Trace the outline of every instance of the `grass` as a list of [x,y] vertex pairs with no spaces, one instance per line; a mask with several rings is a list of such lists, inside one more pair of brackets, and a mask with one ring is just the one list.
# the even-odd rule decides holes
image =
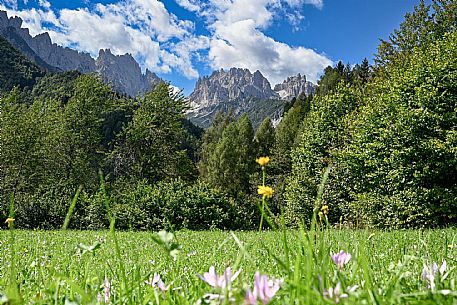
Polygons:
[[[247,288],[252,289],[256,270],[268,275],[269,279],[284,279],[280,289],[269,304],[333,304],[337,302],[344,304],[457,304],[457,291],[455,286],[457,258],[457,229],[429,231],[394,231],[390,232],[338,230],[317,231],[316,237],[302,231],[231,232],[177,232],[174,239],[149,232],[116,232],[119,248],[117,256],[113,235],[108,231],[13,231],[13,240],[9,241],[11,232],[0,231],[0,295],[0,304],[91,304],[104,303],[105,277],[110,284],[110,304],[242,304]],[[242,269],[238,278],[233,281],[230,291],[211,287],[196,275],[203,275],[213,264],[220,275],[229,265],[234,270]],[[447,263],[447,270],[442,276],[438,271],[435,281],[436,287],[431,290],[429,281],[421,278],[424,266],[437,262],[439,266],[445,259]],[[344,250],[353,255],[351,261],[340,271],[330,258],[330,254]],[[358,284],[357,289],[344,298],[329,295],[330,287],[335,287],[339,282],[344,292]],[[144,283],[158,273],[167,287],[165,292]],[[209,302],[210,294],[223,296]],[[15,274],[15,284],[11,273]]]

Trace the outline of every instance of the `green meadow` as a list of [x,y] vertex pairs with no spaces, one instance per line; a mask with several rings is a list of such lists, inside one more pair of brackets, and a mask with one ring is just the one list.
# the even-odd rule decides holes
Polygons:
[[[280,288],[271,298],[256,299],[259,304],[457,304],[457,290],[455,286],[457,277],[457,229],[433,230],[412,230],[384,232],[359,230],[319,230],[313,231],[283,231],[243,232],[205,231],[200,232],[180,231],[173,236],[169,234],[148,232],[73,231],[40,231],[6,230],[0,231],[0,291],[4,293],[0,299],[1,304],[246,304],[246,292],[254,289],[255,272],[267,275],[271,288],[275,282]],[[240,269],[240,274],[224,287],[213,287],[201,279],[211,266],[215,266],[216,274],[221,275],[230,266],[233,274]],[[330,256],[342,250],[352,255],[350,260],[338,267]],[[151,279],[158,274],[163,285],[151,284]],[[439,269],[433,270],[434,261]],[[424,269],[430,277],[424,276]]]

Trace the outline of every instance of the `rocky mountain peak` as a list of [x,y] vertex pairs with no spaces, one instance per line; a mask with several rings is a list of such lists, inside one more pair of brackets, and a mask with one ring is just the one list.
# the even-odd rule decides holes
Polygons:
[[190,96],[191,108],[196,108],[206,107],[220,103],[248,98],[268,99],[275,98],[276,94],[271,88],[270,84],[266,78],[257,70],[253,75],[248,69],[236,68],[231,68],[227,71],[223,69],[215,71],[210,76],[199,78],[193,92]]
[[126,93],[131,96],[135,96],[143,94],[146,92],[151,90],[160,80],[156,75],[148,70],[146,70],[146,74],[142,74],[140,66],[132,56],[131,54],[117,55],[112,54],[111,49],[99,50],[99,55],[95,63],[97,72],[100,74],[104,82],[109,83],[118,91]]
[[[248,69],[238,68],[231,68],[227,70],[222,69],[214,71],[210,76],[205,76],[198,79],[194,91],[189,97],[190,103],[190,110],[188,114],[193,121],[203,127],[208,127],[217,111],[232,109],[236,116],[240,115],[245,112],[252,112],[253,116],[258,110],[254,111],[258,105],[258,101],[263,101],[269,105],[267,101],[278,100],[278,95],[272,90],[269,82],[258,70],[253,73]],[[276,102],[263,108],[275,109],[273,112],[280,108],[280,103]],[[261,123],[255,118],[254,125]]]
[[303,93],[307,96],[314,93],[315,85],[307,80],[305,75],[297,74],[299,75],[289,77],[280,84],[275,85],[274,90],[282,99],[289,100],[293,98],[298,96]]
[[37,43],[38,44],[48,45],[52,45],[52,42],[48,32],[44,32],[44,33],[39,34],[35,36],[35,40]]
[[7,12],[5,11],[0,11],[0,26],[3,27],[8,27],[8,26],[20,29],[22,25],[22,19],[18,17],[14,17],[8,18]]
[[97,60],[91,57],[89,53],[84,53],[68,48],[63,47],[53,43],[47,31],[32,38],[28,29],[22,27],[22,19],[18,17],[8,18],[7,11],[0,11],[0,35],[5,36],[6,39],[18,49],[22,51],[27,57],[39,65],[50,71],[65,71],[76,70],[82,73],[97,73],[104,81],[113,85],[114,89],[132,96],[141,95],[149,91],[157,84],[161,81],[157,75],[148,70],[143,75],[139,65],[131,54],[119,55],[113,55],[110,49],[100,50]]
[[269,82],[262,74],[259,70],[252,73],[248,69],[238,68],[231,68],[227,70],[222,69],[214,71],[210,76],[205,76],[198,79],[194,90],[189,98],[190,102],[190,109],[188,116],[196,123],[203,127],[208,127],[217,111],[232,109],[235,115],[240,115],[246,112],[250,114],[251,119],[255,125],[261,122],[265,116],[269,116],[273,120],[279,121],[282,115],[284,103],[289,100],[303,93],[307,95],[314,93],[314,85],[306,80],[306,76],[300,74],[289,77],[272,90]]

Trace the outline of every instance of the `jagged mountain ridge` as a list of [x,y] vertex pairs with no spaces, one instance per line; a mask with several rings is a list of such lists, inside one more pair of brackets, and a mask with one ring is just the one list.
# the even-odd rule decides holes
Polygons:
[[299,74],[297,76],[293,76],[289,77],[280,84],[276,84],[274,87],[274,91],[279,95],[281,99],[289,100],[300,95],[300,94],[304,94],[307,96],[314,94],[315,88],[314,84],[306,80],[306,76]]
[[40,67],[31,61],[13,46],[4,38],[0,36],[0,59],[0,97],[2,93],[10,91],[13,87],[18,86],[21,88],[28,87],[30,88],[34,86],[37,78],[44,76],[46,72]]
[[276,85],[272,91],[269,81],[264,77],[260,71],[256,71],[252,74],[248,69],[234,68],[227,70],[222,69],[214,72],[210,75],[198,79],[194,90],[189,97],[190,105],[190,110],[187,115],[193,122],[202,127],[206,128],[211,125],[212,120],[218,111],[231,109],[235,116],[239,116],[243,113],[248,113],[254,126],[258,126],[265,117],[270,117],[274,122],[279,123],[285,102],[301,94],[309,95],[314,93],[315,86],[311,82],[307,81],[305,76],[300,75],[289,77],[280,84]]
[[[275,85],[273,90],[269,82],[259,70],[251,73],[248,69],[232,68],[227,71],[222,69],[214,72],[211,76],[199,78],[193,91],[189,98],[191,109],[187,115],[192,121],[203,127],[207,127],[211,124],[213,116],[220,110],[231,109],[237,117],[243,113],[249,113],[254,126],[260,124],[264,117],[268,116],[275,122],[279,122],[282,115],[284,102],[302,93],[308,95],[314,92],[314,85],[306,80],[305,76],[299,75],[287,78],[282,84]],[[113,55],[109,49],[99,51],[98,59],[94,59],[87,53],[82,53],[72,49],[59,46],[52,42],[48,33],[42,33],[32,38],[28,29],[22,27],[22,19],[18,17],[8,18],[6,11],[0,11],[0,34],[27,57],[45,70],[52,72],[77,70],[82,73],[97,73],[105,83],[110,83],[116,91],[133,96],[141,95],[153,89],[161,80],[157,75],[148,70],[143,74],[138,63],[130,54],[120,55]]]
[[120,55],[113,55],[110,50],[106,49],[107,50],[100,50],[99,55],[95,63],[97,70],[103,81],[112,85],[114,89],[124,92],[131,96],[143,95],[145,93],[153,89],[161,80],[157,75],[146,69],[146,73],[142,74],[140,66],[130,54]]
[[257,70],[253,75],[248,69],[232,68],[228,72],[222,69],[218,71],[214,71],[210,76],[199,78],[193,91],[189,98],[191,108],[196,109],[208,107],[223,102],[252,98],[266,99],[277,98],[267,79]]
[[4,37],[15,47],[21,51],[24,55],[37,64],[48,71],[52,72],[76,70],[82,73],[95,73],[99,75],[103,81],[112,85],[115,90],[132,96],[141,95],[154,88],[153,87],[162,80],[155,74],[147,70],[145,75],[142,73],[139,65],[130,54],[120,55],[113,55],[110,50],[101,50],[97,59],[93,59],[88,53],[82,53],[72,49],[60,46],[52,42],[50,37],[47,32],[32,37],[27,28],[22,28],[22,19],[18,17],[8,18],[6,11],[0,11],[0,35]]

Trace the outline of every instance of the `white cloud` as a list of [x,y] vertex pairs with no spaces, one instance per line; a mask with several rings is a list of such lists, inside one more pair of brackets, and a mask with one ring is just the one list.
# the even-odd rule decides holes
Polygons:
[[315,6],[320,9],[322,9],[324,4],[323,1],[324,0],[305,0],[304,3],[306,4],[310,4]]
[[197,14],[203,21],[209,33],[206,37],[195,34],[195,24],[188,20],[182,20],[168,11],[160,0],[123,0],[109,4],[98,4],[91,8],[67,9],[54,12],[48,0],[37,0],[41,8],[17,11],[17,0],[1,0],[8,8],[8,14],[21,17],[24,21],[23,27],[28,27],[32,36],[47,31],[54,42],[64,46],[70,46],[97,57],[99,49],[109,48],[115,54],[131,53],[143,67],[155,72],[167,72],[178,71],[190,79],[200,76],[194,63],[205,62],[215,69],[235,67],[247,68],[252,71],[259,70],[274,84],[293,74],[301,73],[306,75],[310,80],[315,81],[319,73],[332,62],[323,55],[300,46],[291,46],[267,36],[264,32],[279,20],[287,20],[294,31],[304,22],[303,10],[310,5],[319,9],[323,7],[323,0],[175,0],[178,5]]
[[[40,6],[48,10],[51,8],[51,5],[49,1],[45,0],[39,0],[38,2],[39,6]],[[27,4],[26,2],[25,4]]]
[[312,50],[301,47],[292,47],[284,43],[278,42],[260,32],[256,29],[253,20],[243,20],[225,27],[218,27],[216,31],[216,37],[212,40],[209,55],[213,68],[223,68],[238,67],[251,69],[251,71],[260,70],[273,85],[282,82],[286,77],[300,73],[304,74],[312,81],[316,81],[320,72],[327,66],[331,64],[330,60]]
[[174,15],[169,13],[161,2],[157,0],[127,0],[108,5],[98,4],[91,11],[87,8],[73,9],[63,9],[55,13],[49,9],[47,0],[39,0],[43,9],[36,9],[20,10],[8,9],[8,15],[21,17],[24,21],[23,27],[28,27],[32,36],[48,31],[53,42],[65,46],[70,46],[80,51],[88,52],[95,58],[98,54],[99,50],[109,48],[116,55],[130,53],[139,61],[143,68],[156,72],[170,72],[174,69],[181,71],[184,75],[190,78],[198,77],[198,72],[193,66],[192,59],[196,56],[190,52],[197,54],[201,48],[208,48],[209,42],[208,38],[201,39],[193,34],[194,24],[186,20],[180,20]]
[[199,55],[198,51],[207,49],[210,45],[210,38],[203,36],[198,36],[180,42],[171,46],[171,48],[174,52],[172,53],[176,54],[174,61],[177,69],[181,71],[185,75],[191,78],[196,78],[200,75],[198,72],[192,65],[193,58],[200,62],[203,58]]
[[0,4],[0,10],[3,10],[7,12],[8,16],[15,16],[20,17],[23,21],[22,27],[28,28],[31,35],[34,36],[47,31],[43,26],[43,23],[50,23],[59,26],[59,21],[54,12],[50,11],[45,11],[38,9],[33,8],[29,10],[25,10],[19,11],[6,7]]
[[18,3],[18,1],[16,0],[1,0],[1,1],[4,5],[5,6],[9,8],[17,9]]
[[196,12],[200,11],[201,3],[198,1],[200,0],[176,0],[176,3],[182,7],[192,12]]
[[157,0],[130,0],[105,6],[101,4],[97,5],[98,10],[103,14],[111,14],[121,16],[125,19],[125,23],[137,26],[140,30],[146,34],[156,37],[159,41],[163,42],[175,37],[181,38],[190,33],[193,29],[193,23],[185,20],[180,20],[174,15],[169,13],[166,9],[163,3]]
[[295,13],[287,13],[286,16],[290,24],[293,28],[293,31],[297,31],[301,28],[301,24],[302,22],[305,18],[303,15],[298,12],[293,12]]
[[215,17],[209,27],[212,31],[212,38],[209,53],[209,59],[214,69],[236,67],[247,68],[252,71],[260,70],[273,85],[280,82],[289,76],[301,73],[306,75],[314,83],[324,68],[332,63],[327,57],[308,48],[290,46],[265,35],[263,30],[268,28],[277,17],[286,16],[295,31],[303,19],[300,9],[306,4],[311,4],[319,8],[323,5],[322,1],[312,0],[212,0],[212,13]]
[[226,1],[224,5],[218,6],[219,10],[216,14],[217,20],[215,26],[222,24],[226,25],[235,23],[239,21],[248,20],[253,20],[257,27],[263,28],[267,28],[270,24],[273,17],[273,13],[269,10],[268,11],[267,5],[271,3],[271,0],[236,0],[228,5]]

